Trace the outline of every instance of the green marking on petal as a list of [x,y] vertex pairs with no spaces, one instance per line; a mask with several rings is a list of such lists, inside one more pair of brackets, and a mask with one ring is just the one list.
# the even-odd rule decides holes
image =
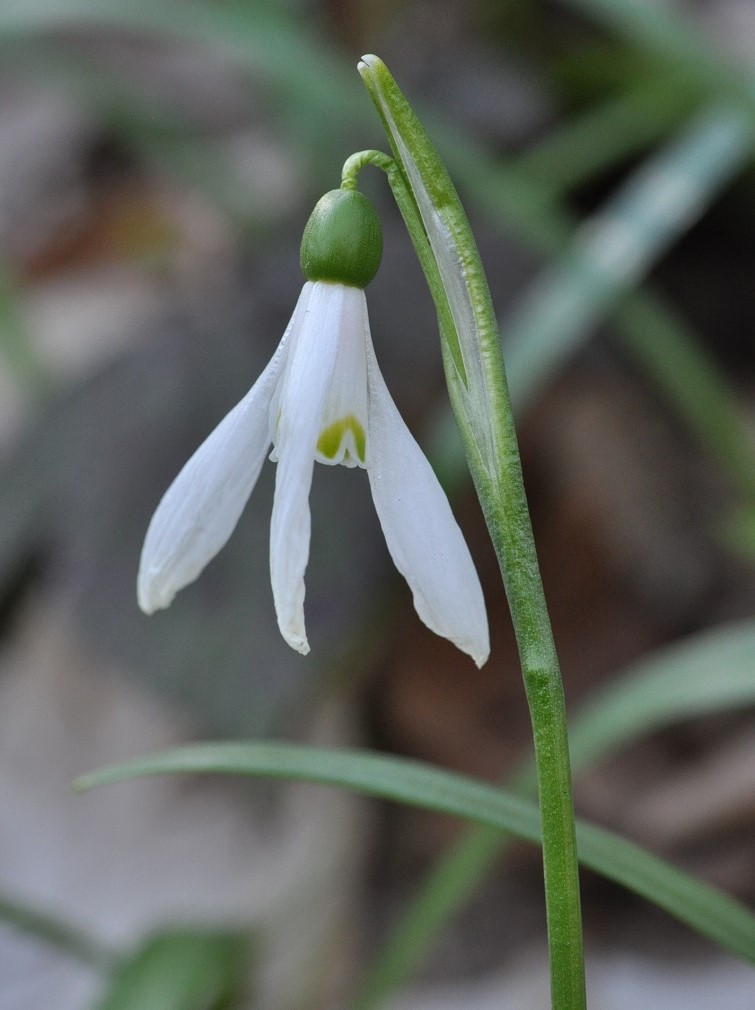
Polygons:
[[352,413],[334,422],[321,432],[316,447],[318,452],[328,459],[334,459],[337,455],[343,439],[348,431],[352,432],[357,455],[361,463],[365,464],[366,454],[366,436],[364,428]]

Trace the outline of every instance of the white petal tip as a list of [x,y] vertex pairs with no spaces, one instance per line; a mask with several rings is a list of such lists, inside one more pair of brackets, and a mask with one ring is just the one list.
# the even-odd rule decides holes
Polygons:
[[489,657],[489,651],[482,654],[478,654],[470,653],[470,654],[478,669],[482,668],[482,667],[487,661]]
[[303,621],[298,619],[295,626],[286,621],[282,621],[279,616],[278,627],[281,634],[286,643],[293,649],[302,655],[307,655],[310,651],[310,647],[307,639]]
[[171,604],[168,603],[164,604],[153,599],[138,595],[137,600],[139,608],[146,616],[151,616],[159,610],[164,609]]
[[309,654],[310,648],[306,638],[296,636],[284,635],[287,644],[300,654],[305,655]]
[[165,587],[160,587],[159,579],[140,573],[137,582],[137,599],[138,605],[142,612],[149,616],[162,609],[169,607],[175,596],[175,590],[167,591]]
[[[472,659],[478,669],[482,667],[488,660],[490,653],[490,648],[487,629],[487,625],[483,633],[473,636],[466,635],[459,637],[452,634],[445,634],[444,637],[446,637],[458,648]],[[443,631],[439,629],[433,629],[442,635]]]

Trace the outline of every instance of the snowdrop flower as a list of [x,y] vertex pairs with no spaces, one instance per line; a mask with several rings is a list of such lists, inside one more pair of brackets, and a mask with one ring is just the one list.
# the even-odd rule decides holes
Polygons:
[[162,499],[150,523],[141,556],[137,587],[139,606],[148,614],[169,605],[178,591],[194,580],[228,540],[252,491],[271,445],[270,458],[277,463],[270,541],[270,569],[275,608],[282,636],[303,655],[309,651],[304,622],[305,572],[309,556],[310,526],[309,495],[315,462],[366,468],[376,509],[393,560],[411,588],[417,613],[431,630],[449,639],[482,666],[489,652],[487,619],[480,584],[465,541],[430,465],[398,413],[377,365],[370,333],[364,289],[376,272],[382,255],[382,236],[378,217],[368,200],[356,190],[340,189],[327,194],[317,205],[304,232],[301,261],[307,279],[283,338],[261,376],[188,461]]

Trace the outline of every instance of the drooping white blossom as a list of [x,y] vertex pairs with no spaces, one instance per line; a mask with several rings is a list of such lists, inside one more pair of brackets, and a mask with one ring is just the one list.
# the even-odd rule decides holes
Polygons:
[[379,370],[372,345],[364,290],[347,284],[318,280],[305,283],[292,318],[272,359],[250,391],[224,419],[188,461],[162,499],[150,523],[141,556],[137,587],[139,605],[147,614],[169,605],[178,591],[194,580],[228,540],[252,491],[268,451],[277,465],[270,540],[270,573],[278,623],[284,639],[302,654],[309,651],[304,622],[305,573],[309,555],[310,531],[309,495],[315,461],[366,468],[373,498],[391,556],[412,590],[416,611],[428,628],[450,640],[482,666],[489,653],[488,627],[482,591],[469,551],[431,466],[401,418]]

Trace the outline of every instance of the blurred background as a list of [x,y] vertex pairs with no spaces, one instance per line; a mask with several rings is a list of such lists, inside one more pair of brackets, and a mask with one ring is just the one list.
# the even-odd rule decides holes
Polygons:
[[[157,501],[189,454],[251,385],[279,341],[302,285],[297,252],[305,219],[353,151],[388,146],[355,67],[364,51],[381,55],[427,127],[458,186],[479,242],[501,325],[535,531],[571,713],[628,669],[682,643],[694,683],[714,685],[737,665],[743,686],[735,698],[703,701],[691,717],[682,668],[678,714],[643,722],[576,778],[577,809],[745,901],[755,900],[755,654],[752,646],[755,548],[754,384],[755,6],[747,0],[551,0],[354,0],[151,0],[6,0],[0,6],[0,881],[0,1009],[346,1008],[433,863],[461,834],[458,822],[311,787],[186,777],[129,783],[76,798],[70,782],[91,768],[199,738],[273,738],[336,746],[373,746],[498,782],[529,756],[530,727],[504,594],[446,402],[433,306],[384,177],[366,170],[359,179],[384,220],[385,260],[368,293],[376,353],[395,400],[444,481],[481,574],[491,619],[492,657],[482,671],[419,623],[406,586],[391,566],[362,471],[316,467],[306,604],[311,656],[295,655],[277,634],[266,560],[273,468],[269,465],[228,547],[170,609],[148,619],[136,609],[135,578],[142,538]],[[518,844],[489,865],[469,901],[440,929],[417,971],[380,1005],[409,1009],[545,1006],[547,978],[540,853]],[[638,898],[587,872],[583,877],[589,982],[596,1009],[651,1006],[745,1010],[755,1002],[755,973]]]

